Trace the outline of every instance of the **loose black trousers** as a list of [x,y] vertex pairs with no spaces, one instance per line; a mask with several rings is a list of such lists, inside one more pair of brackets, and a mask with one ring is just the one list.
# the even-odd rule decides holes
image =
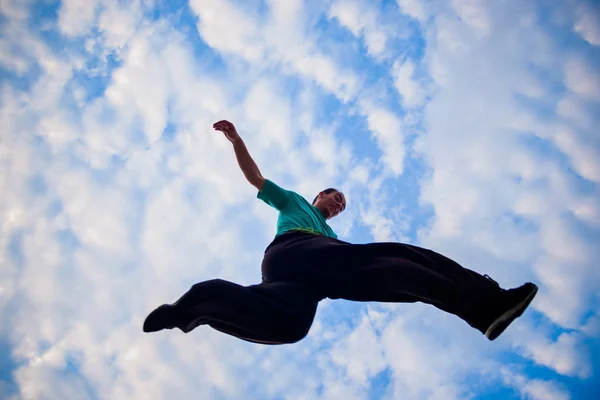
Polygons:
[[324,298],[382,302],[423,302],[458,316],[474,328],[484,332],[491,321],[484,311],[499,298],[501,290],[494,281],[466,268],[436,252],[415,246],[398,243],[353,244],[327,237],[296,231],[291,231],[279,236],[267,247],[262,264],[262,282],[256,285],[244,286],[218,279],[197,283],[174,304],[178,322],[177,327],[187,333],[202,324],[247,341],[265,344],[295,343],[307,335],[314,318],[318,302]]

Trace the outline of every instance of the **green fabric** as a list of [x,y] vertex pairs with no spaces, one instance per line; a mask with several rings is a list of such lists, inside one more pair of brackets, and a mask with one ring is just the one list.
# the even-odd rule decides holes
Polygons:
[[257,197],[266,203],[279,211],[276,236],[291,230],[300,230],[315,234],[319,234],[337,239],[337,235],[329,226],[320,211],[300,195],[292,191],[286,190],[267,179],[262,190],[258,192]]

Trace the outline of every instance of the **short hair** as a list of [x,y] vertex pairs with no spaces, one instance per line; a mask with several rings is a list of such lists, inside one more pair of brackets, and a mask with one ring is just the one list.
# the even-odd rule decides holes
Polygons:
[[[340,191],[334,188],[328,188],[322,191],[326,194],[329,194],[333,192],[338,192]],[[312,203],[313,206],[314,204],[318,198],[318,194],[314,199]]]

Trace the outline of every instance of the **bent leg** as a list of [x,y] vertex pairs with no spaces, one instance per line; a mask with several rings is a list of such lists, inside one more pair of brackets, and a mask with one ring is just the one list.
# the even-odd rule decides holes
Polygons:
[[173,304],[176,316],[176,327],[187,333],[201,325],[208,325],[217,330],[250,342],[266,344],[280,344],[297,342],[307,335],[315,315],[318,301],[309,291],[297,285],[279,282],[245,286],[219,279],[196,283],[183,297]]

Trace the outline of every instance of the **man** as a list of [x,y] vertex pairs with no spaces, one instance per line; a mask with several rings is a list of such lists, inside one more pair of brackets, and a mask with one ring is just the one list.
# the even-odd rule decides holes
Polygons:
[[512,321],[521,315],[537,293],[537,286],[530,282],[514,289],[505,290],[489,277],[464,268],[457,263],[431,250],[400,243],[353,244],[339,240],[326,221],[345,210],[346,202],[343,193],[333,189],[320,192],[312,204],[296,193],[284,189],[263,177],[233,124],[227,121],[218,121],[213,127],[231,141],[240,167],[246,178],[259,191],[257,197],[279,211],[276,236],[266,249],[262,264],[262,282],[256,285],[244,286],[218,279],[197,283],[175,303],[161,305],[147,317],[143,327],[144,333],[176,328],[187,333],[202,324],[247,341],[264,344],[280,344],[297,342],[306,336],[312,324],[319,301],[325,298],[359,301],[398,302],[424,302],[457,316],[482,333],[490,340],[496,339]]

